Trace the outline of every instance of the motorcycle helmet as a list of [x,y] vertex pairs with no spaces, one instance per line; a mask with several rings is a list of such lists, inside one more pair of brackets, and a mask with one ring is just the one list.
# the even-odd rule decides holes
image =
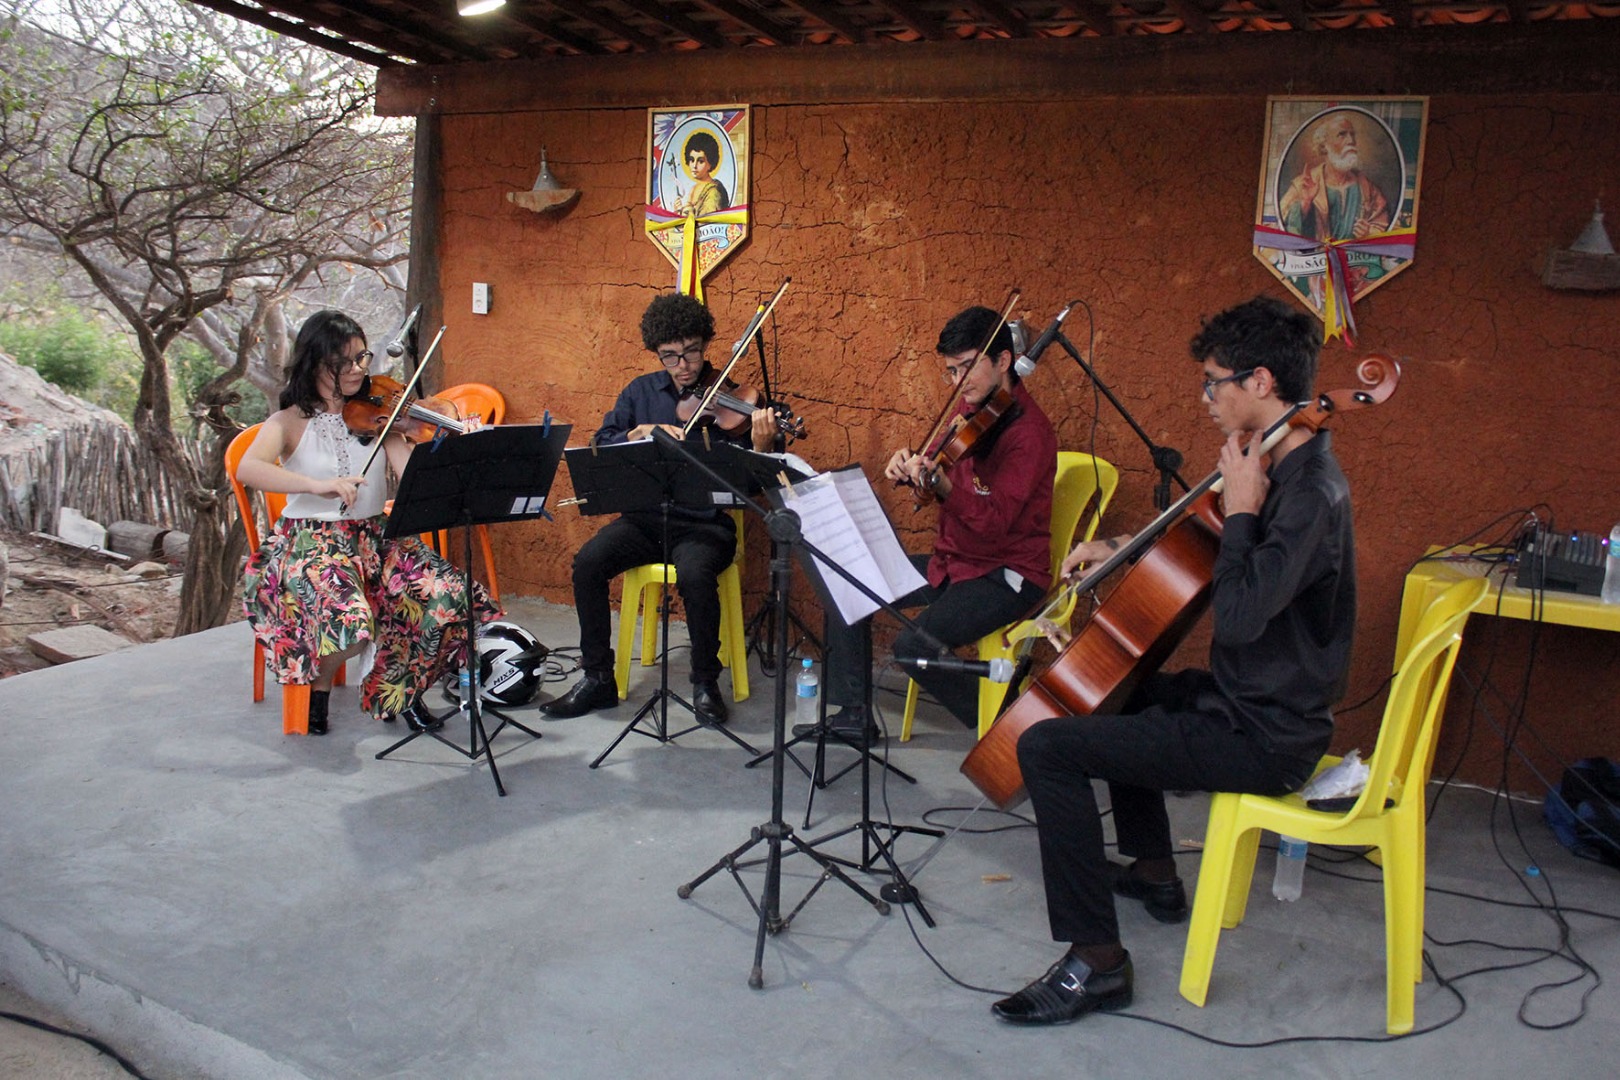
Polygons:
[[513,706],[524,704],[532,699],[541,682],[544,662],[550,650],[523,627],[509,621],[493,621],[482,626],[478,631],[477,644],[482,699],[492,704]]

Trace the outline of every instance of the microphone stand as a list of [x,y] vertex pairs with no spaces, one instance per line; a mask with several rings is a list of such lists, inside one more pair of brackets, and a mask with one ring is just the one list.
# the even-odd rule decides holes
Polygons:
[[1178,472],[1185,458],[1178,450],[1156,444],[1107,384],[1103,382],[1077,349],[1060,330],[1054,340],[1059,343],[1138,436],[1148,449],[1155,467],[1159,473],[1159,479],[1154,491],[1154,508],[1162,513],[1171,504],[1170,483],[1172,479],[1185,491],[1190,490],[1188,483]]

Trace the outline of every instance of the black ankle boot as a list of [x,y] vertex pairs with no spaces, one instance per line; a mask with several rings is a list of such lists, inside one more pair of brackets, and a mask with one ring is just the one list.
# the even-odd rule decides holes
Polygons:
[[328,716],[330,691],[311,691],[310,695],[307,725],[308,735],[325,735],[328,731]]

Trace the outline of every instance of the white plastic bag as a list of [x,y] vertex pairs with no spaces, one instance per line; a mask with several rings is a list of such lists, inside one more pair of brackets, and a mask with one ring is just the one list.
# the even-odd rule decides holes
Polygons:
[[1359,759],[1359,749],[1352,749],[1339,763],[1313,777],[1301,792],[1301,796],[1308,802],[1327,799],[1348,797],[1357,795],[1364,789],[1369,773],[1368,767]]

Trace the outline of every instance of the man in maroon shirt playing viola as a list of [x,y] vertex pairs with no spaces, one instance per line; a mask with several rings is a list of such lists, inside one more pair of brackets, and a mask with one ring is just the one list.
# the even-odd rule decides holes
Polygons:
[[[968,416],[1003,389],[1012,396],[1013,406],[957,461],[935,471],[929,459],[907,447],[896,451],[886,465],[885,476],[933,492],[941,514],[934,554],[911,556],[929,583],[898,601],[899,608],[926,607],[912,616],[924,631],[949,649],[968,644],[1030,613],[1050,586],[1050,527],[1057,447],[1051,423],[1015,374],[1011,331],[1003,324],[984,353],[979,351],[1000,320],[995,310],[974,306],[953,317],[942,329],[937,346],[946,382],[962,388],[959,410]],[[842,623],[834,613],[828,616],[827,697],[830,730],[847,741],[869,745],[878,735],[865,710],[869,660],[859,631]],[[913,675],[920,685],[971,729],[977,726],[978,678],[969,674],[928,670]],[[896,658],[933,657],[936,653],[915,630],[906,629],[893,646]],[[798,725],[795,736],[813,733],[813,725]]]

